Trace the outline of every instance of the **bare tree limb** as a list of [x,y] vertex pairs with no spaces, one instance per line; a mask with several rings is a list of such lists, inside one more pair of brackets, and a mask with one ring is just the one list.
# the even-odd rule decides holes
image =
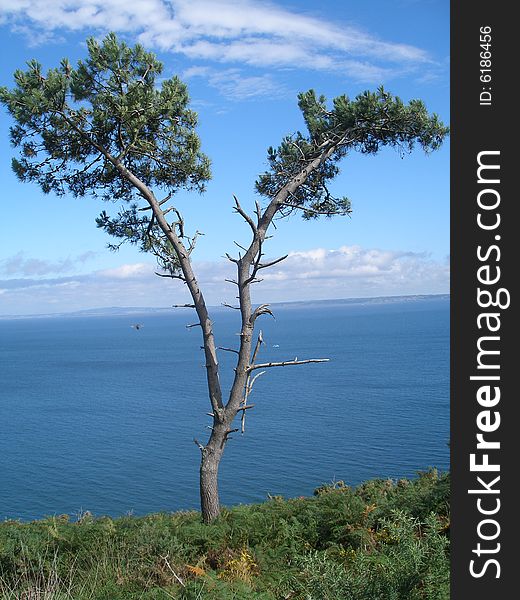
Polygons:
[[240,310],[240,307],[234,306],[228,303],[224,302],[222,302],[222,306],[235,310]]
[[254,351],[251,360],[251,365],[255,363],[259,350],[261,346],[264,342],[263,338],[263,334],[261,330],[260,329],[258,336]]
[[229,261],[234,263],[237,264],[238,264],[239,260],[234,258],[228,253],[226,253],[225,256]]
[[257,232],[257,226],[254,222],[252,218],[244,211],[235,195],[233,195],[233,197],[235,201],[235,205],[234,209],[237,213],[241,215],[251,228],[254,236]]
[[255,201],[255,215],[257,216],[257,220],[260,221],[262,212],[260,203],[257,201]]
[[281,262],[287,258],[288,258],[288,255],[285,255],[281,257],[272,261],[265,263],[259,263],[258,266],[258,270],[270,267]]
[[281,367],[288,366],[305,364],[314,363],[321,363],[330,361],[330,358],[321,358],[319,359],[315,359],[297,360],[278,362],[274,362],[252,365],[249,366],[247,370],[252,371],[257,369],[261,369],[275,367]]
[[234,244],[238,247],[245,252],[247,252],[247,249],[236,241],[233,241]]
[[155,272],[155,275],[165,278],[179,279],[180,280],[186,282],[186,280],[184,276],[179,274],[163,273],[161,273]]
[[[173,194],[171,193],[169,193],[165,198],[159,201],[157,201],[157,204],[160,206],[167,202],[169,200],[170,200]],[[153,206],[144,206],[146,207],[139,208],[138,211],[146,211],[154,209],[151,207]]]
[[228,352],[236,353],[237,355],[239,354],[238,350],[232,349],[233,348],[222,347],[220,346],[216,349]]
[[[248,398],[252,390],[254,382],[261,375],[266,372],[264,371],[260,373],[251,379],[251,372],[248,371],[244,387],[242,406],[241,407],[243,411],[241,418],[241,433],[244,434],[245,430],[245,425],[246,411]],[[262,331],[260,329],[256,344],[251,358],[250,365],[254,365],[261,346],[264,343]],[[251,314],[250,320],[254,317]],[[261,305],[265,307],[269,305]],[[254,319],[252,322],[254,327]]]
[[259,306],[253,311],[253,312],[250,318],[252,323],[254,323],[258,317],[264,314],[268,314],[274,318],[274,314],[272,312],[269,307],[271,305],[267,304],[263,304]]
[[205,451],[205,447],[195,438],[193,438],[194,443],[198,446],[202,453]]

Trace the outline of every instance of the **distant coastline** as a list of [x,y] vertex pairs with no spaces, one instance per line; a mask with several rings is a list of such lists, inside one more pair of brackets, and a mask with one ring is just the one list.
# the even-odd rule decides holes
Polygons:
[[[424,294],[420,295],[379,296],[373,297],[293,301],[269,303],[272,306],[280,309],[301,308],[305,307],[314,308],[348,305],[369,305],[390,304],[408,302],[420,302],[426,300],[450,300],[450,294]],[[113,316],[150,315],[171,313],[173,307],[103,307],[67,312],[48,313],[19,315],[0,315],[0,320],[34,319],[49,318],[67,318]],[[225,310],[223,306],[210,306],[209,308],[214,311]]]

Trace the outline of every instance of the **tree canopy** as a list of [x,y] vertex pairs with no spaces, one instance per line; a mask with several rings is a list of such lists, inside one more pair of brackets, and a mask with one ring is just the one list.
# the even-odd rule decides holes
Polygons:
[[384,146],[394,147],[403,152],[411,152],[417,143],[426,153],[439,148],[448,131],[435,114],[430,116],[422,100],[413,100],[407,105],[398,97],[394,97],[381,86],[376,92],[366,91],[351,100],[345,95],[335,98],[331,109],[327,108],[326,99],[323,95],[318,97],[313,89],[298,95],[298,103],[307,127],[307,134],[299,133],[285,137],[279,147],[268,149],[269,170],[260,176],[256,183],[256,189],[261,195],[271,198],[307,164],[324,155],[329,148],[333,149],[297,190],[291,194],[281,210],[285,214],[302,208],[302,216],[306,219],[349,213],[351,208],[348,197],[334,198],[326,185],[339,173],[338,162],[352,150],[367,154],[375,154]]
[[163,67],[156,57],[141,46],[130,47],[111,33],[101,43],[93,38],[87,40],[88,58],[73,68],[67,59],[62,60],[60,66],[43,74],[41,64],[34,60],[29,62],[27,71],[17,70],[14,75],[15,87],[11,90],[0,88],[0,100],[6,105],[16,124],[10,130],[11,143],[20,150],[20,155],[12,160],[13,169],[20,180],[37,182],[44,193],[54,192],[59,195],[71,193],[75,196],[91,195],[110,201],[122,201],[128,205],[111,219],[104,211],[97,222],[110,234],[137,244],[144,250],[153,250],[154,244],[167,247],[156,225],[149,216],[137,213],[136,185],[122,174],[124,168],[146,186],[160,189],[169,198],[181,189],[203,191],[210,176],[210,161],[200,150],[200,140],[196,132],[197,114],[188,108],[189,98],[187,87],[176,77],[159,82]]

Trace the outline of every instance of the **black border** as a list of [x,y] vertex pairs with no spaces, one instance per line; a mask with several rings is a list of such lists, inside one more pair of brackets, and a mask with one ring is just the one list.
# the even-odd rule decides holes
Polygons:
[[[520,431],[516,431],[519,422],[516,416],[519,399],[513,383],[514,363],[516,357],[514,323],[515,297],[512,291],[515,274],[519,272],[515,257],[519,255],[514,236],[520,237],[520,227],[514,217],[514,207],[518,202],[518,192],[512,190],[515,170],[512,162],[519,151],[511,149],[520,118],[520,96],[513,90],[519,79],[516,57],[520,56],[517,44],[516,21],[512,9],[516,4],[504,0],[463,2],[454,0],[451,4],[451,322],[451,388],[452,566],[451,595],[454,600],[506,599],[517,594],[514,577],[520,570],[516,557],[519,515],[513,514],[518,503],[515,497],[516,461],[520,459]],[[476,374],[477,340],[484,333],[477,328],[477,315],[488,310],[479,308],[477,301],[477,270],[482,264],[477,257],[477,246],[489,247],[493,243],[500,244],[500,260],[491,264],[500,266],[501,278],[495,289],[502,286],[511,292],[511,306],[500,311],[500,377],[501,399],[498,408],[502,423],[493,438],[500,441],[501,448],[490,453],[490,460],[500,463],[499,482],[501,508],[494,518],[500,523],[500,536],[492,543],[500,542],[500,551],[490,556],[500,562],[500,577],[496,579],[497,567],[490,565],[481,578],[472,577],[469,568],[470,561],[477,558],[480,570],[484,561],[473,553],[479,540],[476,527],[484,517],[476,507],[477,496],[467,492],[475,487],[477,473],[470,471],[469,455],[476,451],[477,415],[481,409],[476,400],[477,383],[468,378]],[[477,156],[480,151],[500,150],[500,184],[494,187],[500,192],[500,228],[492,232],[483,231],[477,224],[477,196],[483,185],[477,183]],[[492,31],[492,81],[488,84],[480,81],[480,27],[490,26]],[[492,105],[480,105],[480,92],[490,85],[492,93]],[[494,242],[495,234],[500,234],[500,242]]]

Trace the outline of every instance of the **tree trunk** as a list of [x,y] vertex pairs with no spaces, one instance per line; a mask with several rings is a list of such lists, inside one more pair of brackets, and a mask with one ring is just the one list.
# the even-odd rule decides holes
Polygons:
[[200,488],[201,510],[204,523],[208,524],[220,515],[220,505],[218,487],[218,471],[223,452],[224,444],[214,444],[210,442],[202,451],[200,470]]

